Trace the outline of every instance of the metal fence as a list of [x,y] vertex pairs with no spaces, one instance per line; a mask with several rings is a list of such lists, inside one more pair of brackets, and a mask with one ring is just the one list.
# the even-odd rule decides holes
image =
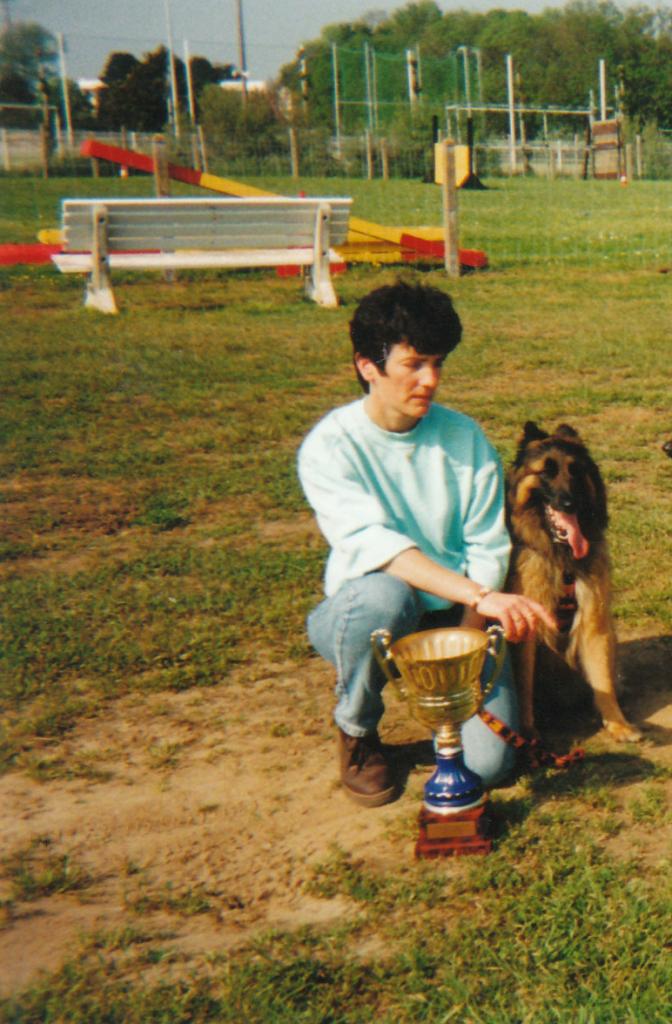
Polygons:
[[[165,137],[170,161],[227,176],[261,176],[387,178],[434,180],[434,143],[431,126],[402,128],[383,136],[368,131],[336,138],[325,130],[279,127],[275,132],[217,140],[207,139],[201,130],[183,132],[179,138]],[[150,154],[155,135],[129,132],[107,133],[78,132],[69,140],[62,134],[50,141],[48,163],[41,131],[1,128],[0,133],[0,173],[11,174],[59,175],[120,174],[120,167],[80,156],[80,143],[89,138]],[[592,175],[591,153],[582,136],[511,145],[509,140],[500,136],[478,142],[473,151],[473,169],[477,175],[493,177],[524,174],[548,178],[561,177],[577,178]],[[672,180],[672,139],[661,132],[648,132],[623,146],[623,167],[628,179]]]

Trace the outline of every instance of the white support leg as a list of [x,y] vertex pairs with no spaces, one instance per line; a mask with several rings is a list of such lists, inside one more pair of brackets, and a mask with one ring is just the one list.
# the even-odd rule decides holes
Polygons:
[[338,302],[331,279],[329,262],[330,250],[330,226],[331,208],[329,204],[325,203],[319,205],[316,215],[314,239],[314,259],[310,275],[306,280],[306,295],[322,306],[333,308],[337,306]]
[[116,314],[118,311],[111,283],[108,253],[107,233],[108,227],[108,212],[104,205],[98,204],[92,210],[92,271],[87,283],[84,303],[86,308],[95,309],[103,313]]

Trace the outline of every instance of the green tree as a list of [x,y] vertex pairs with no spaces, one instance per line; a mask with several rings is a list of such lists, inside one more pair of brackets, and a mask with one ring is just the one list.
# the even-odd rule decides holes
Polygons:
[[373,32],[373,42],[376,48],[402,50],[430,37],[442,19],[442,14],[439,7],[433,0],[420,0],[420,2],[410,3],[393,13],[390,18],[380,23]]
[[195,56],[190,60],[192,85],[195,99],[196,115],[200,120],[201,112],[201,96],[206,86],[215,85],[223,81],[233,80],[236,76],[236,69],[234,64],[213,64],[203,56]]
[[[607,105],[613,110],[618,87],[622,106],[636,124],[654,121],[663,127],[672,128],[672,14],[666,7],[651,8],[641,4],[625,9],[610,0],[571,0],[562,8],[549,8],[538,14],[495,8],[484,13],[462,9],[443,14],[433,0],[407,4],[387,17],[368,17],[355,22],[326,26],[319,39],[304,44],[303,53],[308,71],[310,124],[333,125],[333,83],[332,44],[337,48],[342,106],[351,132],[366,125],[365,99],[367,87],[363,51],[366,42],[375,54],[378,95],[390,118],[402,117],[407,91],[404,73],[404,50],[418,45],[422,58],[424,114],[434,105],[439,111],[445,103],[464,100],[465,83],[460,51],[465,47],[478,51],[483,99],[493,105],[507,103],[506,55],[513,57],[518,97],[537,107],[587,108],[591,93],[597,102],[599,61],[604,60],[607,70]],[[280,82],[294,96],[294,110],[301,110],[301,60],[299,56],[281,70]],[[574,131],[583,123],[581,117],[556,123]],[[534,119],[530,119],[531,133],[535,128]]]
[[[0,71],[0,104],[7,104],[36,105],[35,92],[29,80],[18,72],[8,69]],[[7,127],[24,126],[38,124],[39,116],[37,105],[34,113],[21,109],[10,108],[0,110],[0,125]]]
[[207,138],[220,145],[234,143],[257,142],[260,135],[266,135],[278,127],[279,119],[272,96],[265,92],[249,91],[245,103],[240,91],[227,89],[212,84],[205,87],[201,95],[201,121]]
[[0,35],[0,73],[10,72],[19,75],[34,85],[41,75],[46,76],[55,68],[58,54],[54,36],[38,24],[21,22],[8,26]]
[[99,122],[104,128],[117,129],[124,127],[130,130],[153,132],[161,131],[168,120],[168,54],[165,47],[161,46],[154,51],[144,55],[143,61],[139,61],[131,55],[116,53],[111,55],[102,76],[106,87],[101,96],[99,111]]
[[622,99],[625,112],[639,129],[649,123],[672,127],[672,21],[669,12],[658,11],[654,12],[643,8],[635,8],[626,12],[618,32],[618,72],[622,89]]
[[108,86],[124,82],[129,75],[135,70],[139,63],[138,59],[132,54],[125,52],[113,52],[108,58],[104,68],[100,76],[101,80]]

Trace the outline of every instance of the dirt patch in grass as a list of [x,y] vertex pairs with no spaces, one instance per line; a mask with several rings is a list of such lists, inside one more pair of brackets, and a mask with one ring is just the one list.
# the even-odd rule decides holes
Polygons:
[[116,534],[129,525],[137,511],[137,505],[127,491],[108,482],[70,479],[66,486],[49,478],[32,479],[19,477],[5,484],[3,491],[2,520],[4,543],[25,544],[29,542],[35,547],[50,547],[50,534],[58,533],[59,544],[63,544],[67,538],[77,534],[84,534],[89,538]]
[[[407,782],[397,802],[373,811],[349,803],[337,783],[335,734],[331,721],[333,675],[329,668],[316,658],[300,666],[291,663],[238,669],[219,687],[120,699],[77,725],[66,737],[23,754],[19,768],[0,778],[0,823],[4,864],[0,895],[5,924],[0,931],[0,993],[21,990],[42,971],[54,969],[84,941],[110,950],[125,932],[142,933],[144,943],[169,952],[170,971],[189,970],[269,929],[347,922],[356,906],[343,898],[319,899],[306,888],[315,865],[328,858],[335,845],[376,873],[413,864],[413,846],[422,786],[431,768],[431,749],[422,728],[411,721],[395,698],[390,697],[382,734],[393,750]],[[667,638],[633,638],[622,645],[621,663],[626,711],[648,729],[643,748],[623,755],[669,767],[672,763],[672,700],[664,668],[670,651]],[[17,854],[43,846],[85,882],[69,890],[31,896],[25,878],[16,878]],[[579,728],[553,730],[553,743],[567,746],[579,739],[599,758],[616,750],[587,716]],[[650,841],[651,825],[645,817],[611,844],[623,857]],[[658,826],[655,857],[669,855],[669,826]],[[629,777],[618,799],[635,801],[640,786]],[[504,792],[504,799],[520,797],[520,785]],[[445,862],[447,872],[462,871],[461,862]]]

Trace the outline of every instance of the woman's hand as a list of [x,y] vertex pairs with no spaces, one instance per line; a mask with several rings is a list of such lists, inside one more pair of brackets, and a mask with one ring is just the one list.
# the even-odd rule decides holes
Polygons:
[[476,613],[488,619],[494,619],[500,622],[507,640],[511,642],[521,642],[532,638],[535,634],[539,623],[543,622],[550,629],[557,631],[557,623],[542,605],[521,595],[490,591],[478,603],[475,609]]

